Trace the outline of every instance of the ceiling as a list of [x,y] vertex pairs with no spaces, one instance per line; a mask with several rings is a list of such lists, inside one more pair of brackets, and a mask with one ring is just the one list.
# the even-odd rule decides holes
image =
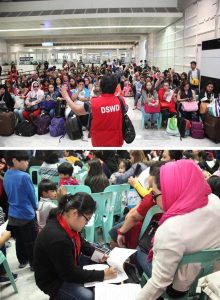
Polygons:
[[[182,17],[182,14],[177,7],[163,7],[157,3],[161,0],[153,0],[157,5],[149,7],[143,5],[140,7],[115,7],[102,7],[98,8],[91,7],[85,8],[61,9],[57,9],[51,5],[50,9],[45,9],[39,10],[39,7],[32,10],[30,3],[26,5],[26,9],[17,9],[9,2],[19,2],[17,1],[0,1],[0,39],[6,40],[8,44],[25,44],[26,46],[41,43],[49,40],[58,43],[98,42],[105,41],[123,42],[123,41],[136,43],[142,35],[160,30],[164,28]],[[54,0],[47,3],[53,4]]]

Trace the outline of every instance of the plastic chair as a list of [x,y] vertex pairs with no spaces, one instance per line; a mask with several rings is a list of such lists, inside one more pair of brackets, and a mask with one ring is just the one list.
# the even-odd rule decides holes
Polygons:
[[39,172],[40,166],[31,166],[29,169],[29,173],[32,181],[33,175],[35,172],[37,175],[37,184],[32,184],[34,185],[35,193],[37,200],[38,202],[38,185],[41,180],[41,175],[40,177]]
[[79,192],[82,192],[90,194],[92,193],[90,187],[85,185],[64,185],[64,187],[67,191],[69,193],[73,195]]
[[88,172],[86,171],[82,171],[79,173],[75,174],[75,176],[80,185],[83,185],[86,177],[87,177]]
[[146,230],[150,223],[152,219],[156,214],[160,214],[163,213],[163,212],[158,205],[155,205],[151,207],[148,211],[144,219],[144,222],[143,222],[139,236],[139,240],[141,239]]
[[6,258],[2,251],[0,251],[0,265],[3,264],[3,265],[8,277],[9,277],[11,283],[16,294],[17,292],[18,294],[18,290],[13,276],[9,266]]
[[[162,116],[160,112],[159,117],[157,120],[157,128],[158,130],[161,129],[162,125]],[[143,111],[141,111],[142,116],[141,117],[141,129],[144,129],[145,127],[145,119]]]
[[111,228],[112,228],[113,224],[114,202],[115,201],[112,192],[104,192],[100,193],[93,193],[91,194],[92,198],[96,201],[96,205],[97,205],[96,211],[90,221],[85,227],[86,239],[90,242],[92,243],[97,240],[96,228],[102,228],[104,242],[107,243],[110,241],[110,237],[108,233]]
[[[60,177],[58,176],[48,176],[48,179],[57,184],[58,186],[60,179]],[[45,176],[45,178],[46,178],[46,177]]]
[[[220,260],[220,249],[207,249],[209,250],[205,250],[189,254],[184,255],[178,267],[178,268],[186,264],[196,263],[200,263],[201,265],[201,270],[191,287],[187,294],[183,297],[178,299],[185,300],[192,298],[196,296],[196,286],[197,288],[199,278],[206,276],[210,274],[214,271],[214,266],[217,261]],[[143,286],[148,280],[148,276],[144,273],[142,276],[141,284],[142,288]],[[162,297],[166,299],[172,299],[170,296],[165,293]]]
[[105,192],[112,192],[113,194],[114,199],[115,203],[114,212],[114,216],[122,216],[123,212],[122,197],[124,192],[126,192],[126,196],[130,189],[130,185],[128,184],[123,184],[119,185],[111,185],[106,187],[104,191]]

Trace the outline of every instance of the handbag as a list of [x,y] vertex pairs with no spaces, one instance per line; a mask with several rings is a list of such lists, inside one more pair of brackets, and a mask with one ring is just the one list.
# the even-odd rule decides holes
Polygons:
[[125,107],[123,102],[121,98],[119,96],[117,97],[119,100],[121,105],[122,113],[122,134],[124,139],[127,144],[128,142],[128,144],[133,142],[136,136],[136,133],[133,125],[129,117],[126,113],[125,111]]
[[208,111],[208,107],[209,103],[203,102],[200,104],[200,114],[206,114]]
[[169,117],[166,130],[167,134],[174,136],[180,136],[180,135],[177,123],[177,119],[175,116],[170,118]]
[[148,104],[144,104],[144,107],[145,113],[150,113],[151,114],[156,113],[160,113],[160,105],[159,104],[156,106],[149,106]]
[[215,99],[214,102],[213,102],[210,104],[208,104],[208,113],[212,116],[216,117],[220,117],[220,107],[217,99]]
[[188,101],[180,103],[182,104],[182,111],[190,112],[194,112],[198,110],[198,105],[196,101],[191,102],[187,102]]

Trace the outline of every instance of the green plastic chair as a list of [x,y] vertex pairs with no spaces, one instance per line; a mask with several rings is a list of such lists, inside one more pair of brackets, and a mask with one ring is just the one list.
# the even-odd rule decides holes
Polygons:
[[[201,270],[191,287],[187,294],[183,297],[178,299],[185,300],[195,297],[197,295],[196,290],[196,286],[197,288],[199,278],[206,276],[210,274],[214,271],[214,266],[216,262],[220,260],[220,249],[207,249],[209,250],[205,250],[189,254],[184,255],[180,263],[178,268],[182,266],[182,265],[194,263],[200,263],[201,265]],[[145,273],[143,273],[141,282],[141,286],[143,287],[149,279]],[[162,297],[169,300],[173,299],[170,296],[165,293]],[[203,295],[199,298],[204,297],[204,295]]]
[[85,227],[85,232],[86,238],[89,242],[94,243],[92,242],[97,241],[97,236],[96,229],[98,228],[102,228],[103,234],[103,239],[105,243],[109,243],[110,239],[110,237],[108,233],[111,228],[112,228],[113,224],[114,202],[115,201],[112,192],[103,192],[101,193],[93,193],[91,194],[92,198],[96,201],[96,205],[97,205],[96,211],[90,221]]
[[160,214],[163,213],[163,212],[158,205],[155,205],[151,207],[148,211],[144,219],[144,222],[143,222],[139,236],[139,240],[141,239],[146,230],[150,223],[152,219],[156,214]]
[[6,258],[2,251],[0,251],[0,265],[3,264],[3,265],[8,277],[9,277],[11,283],[16,294],[17,292],[18,294],[18,290],[13,276],[9,266]]
[[122,200],[123,193],[126,193],[126,199],[127,197],[127,193],[128,193],[130,189],[130,185],[128,184],[123,184],[119,185],[110,185],[105,188],[104,192],[112,192],[113,194],[114,199],[115,203],[114,212],[114,216],[119,216],[121,217],[123,213],[123,209]]
[[88,172],[86,171],[82,171],[79,173],[75,174],[75,176],[80,185],[83,185],[86,177],[87,177]]
[[[160,112],[159,117],[157,120],[157,128],[158,130],[161,129],[162,125],[162,116]],[[145,117],[143,112],[141,110],[141,116],[142,114],[141,119],[141,129],[144,129],[145,127]]]
[[57,184],[58,186],[60,179],[60,177],[58,176],[48,176],[48,179]]
[[90,187],[85,185],[64,185],[64,187],[67,191],[69,193],[73,195],[79,192],[84,192],[90,194],[92,193]]
[[33,175],[35,172],[37,175],[37,184],[32,184],[34,185],[35,193],[37,200],[37,201],[39,200],[38,195],[38,185],[41,180],[41,175],[40,177],[39,172],[40,166],[31,166],[29,169],[29,173],[32,181]]

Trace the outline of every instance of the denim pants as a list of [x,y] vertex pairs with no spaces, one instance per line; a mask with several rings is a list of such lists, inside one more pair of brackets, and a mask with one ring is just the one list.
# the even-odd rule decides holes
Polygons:
[[152,124],[156,123],[159,118],[160,114],[158,113],[146,113],[144,109],[144,107],[141,108],[143,115],[144,113],[144,119],[146,124],[149,120]]
[[147,257],[148,255],[144,252],[143,252],[138,246],[137,251],[134,256],[135,263],[137,267],[138,271],[140,275],[144,272],[145,272],[149,279],[151,277],[152,273],[152,263],[150,262],[148,262]]
[[23,121],[24,120],[23,115],[23,111],[25,110],[21,109],[14,109],[14,113],[18,121]]
[[[94,299],[94,295],[91,289],[86,288],[81,284],[70,282],[64,282],[58,291],[58,292],[55,297],[55,300],[92,300]],[[82,255],[81,255],[79,259],[79,263],[82,268],[85,265],[94,264],[89,257]]]

